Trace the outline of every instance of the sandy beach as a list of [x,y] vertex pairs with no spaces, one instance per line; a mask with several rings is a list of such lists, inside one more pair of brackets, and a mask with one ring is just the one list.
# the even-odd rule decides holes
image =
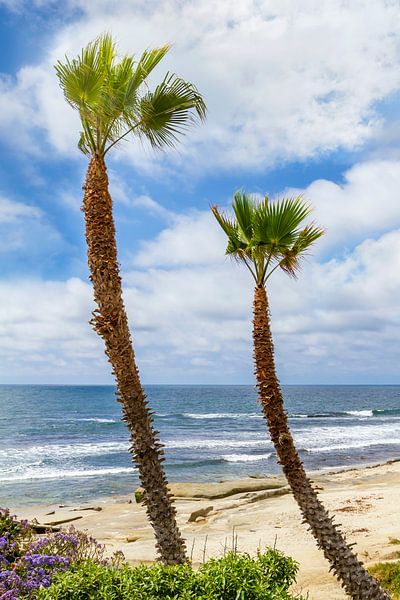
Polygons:
[[[187,546],[195,564],[202,562],[204,557],[219,555],[227,548],[232,548],[233,538],[239,550],[253,553],[259,548],[271,545],[294,557],[301,564],[294,592],[309,592],[311,600],[343,600],[346,596],[328,570],[328,564],[316,547],[313,538],[301,521],[299,511],[282,477],[270,477],[266,479],[253,478],[209,484],[172,484],[171,488],[175,496],[179,524],[187,541]],[[335,515],[350,543],[355,543],[356,552],[367,566],[381,560],[397,559],[396,546],[390,543],[390,538],[400,538],[400,522],[398,516],[400,489],[400,461],[390,461],[384,464],[341,471],[312,474],[312,479],[319,489],[322,500],[328,509]],[[145,509],[131,497],[101,499],[88,505],[33,507],[15,510],[19,516],[38,519],[38,523],[72,525],[88,531],[107,546],[110,551],[122,550],[130,563],[153,561],[155,557],[152,530],[146,520]]]

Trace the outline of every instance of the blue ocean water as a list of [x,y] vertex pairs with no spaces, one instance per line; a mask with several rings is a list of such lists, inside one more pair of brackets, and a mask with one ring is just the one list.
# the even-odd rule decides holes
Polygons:
[[[42,503],[87,501],[103,496],[131,493],[138,486],[138,475],[131,465],[127,429],[120,419],[120,405],[116,402],[113,387],[109,386],[0,386],[0,504],[13,506]],[[280,472],[253,386],[149,386],[146,390],[152,407],[156,412],[155,424],[166,447],[166,468],[169,481],[215,481],[252,475],[265,475]],[[342,467],[379,462],[400,457],[400,386],[282,386],[291,426],[301,456],[308,470]]]

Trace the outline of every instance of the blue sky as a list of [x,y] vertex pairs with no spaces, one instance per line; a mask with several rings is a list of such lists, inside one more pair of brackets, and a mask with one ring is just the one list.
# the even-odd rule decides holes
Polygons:
[[400,180],[399,139],[400,41],[396,27],[400,13],[398,2],[378,1],[372,5],[360,0],[347,6],[338,1],[277,2],[221,0],[217,8],[210,1],[119,2],[68,0],[62,8],[55,1],[0,0],[0,284],[0,377],[3,382],[111,383],[101,344],[88,325],[91,308],[80,202],[87,159],[76,149],[80,124],[60,92],[51,66],[66,53],[73,55],[100,32],[111,31],[124,52],[140,53],[145,47],[172,41],[173,48],[153,79],[155,83],[169,69],[196,83],[208,103],[208,123],[189,131],[176,150],[158,154],[132,141],[114,153],[108,163],[128,311],[143,380],[150,383],[251,383],[251,282],[245,273],[224,258],[224,240],[208,213],[211,202],[226,206],[237,188],[273,196],[301,192],[315,205],[315,217],[328,231],[296,283],[278,274],[270,290],[279,372],[283,383],[398,383],[400,214],[398,195]]

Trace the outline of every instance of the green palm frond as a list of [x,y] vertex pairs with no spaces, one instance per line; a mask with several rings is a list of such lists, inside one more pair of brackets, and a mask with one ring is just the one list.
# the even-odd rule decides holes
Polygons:
[[174,144],[178,135],[196,120],[195,115],[201,120],[205,118],[206,109],[204,100],[195,87],[174,75],[169,75],[151,92],[146,88],[147,78],[167,53],[171,46],[167,45],[145,51],[137,62],[133,56],[125,56],[118,61],[116,46],[110,34],[105,34],[87,45],[77,57],[71,60],[67,56],[64,62],[58,61],[54,67],[67,102],[78,111],[82,122],[83,130],[78,146],[83,152],[103,155],[131,133],[148,139],[153,146],[160,147]]
[[279,267],[290,276],[293,278],[297,278],[297,274],[300,270],[301,267],[300,262],[300,255],[291,249],[287,249],[283,254],[283,256],[279,263]]
[[255,212],[254,223],[254,236],[257,242],[275,248],[284,248],[291,244],[295,241],[298,231],[298,227],[311,212],[311,207],[300,197],[295,198],[284,199],[273,202],[264,202],[259,204]]
[[253,224],[254,206],[251,198],[248,198],[244,192],[238,191],[234,194],[233,209],[240,231],[241,235],[246,242],[250,243],[253,236]]
[[228,238],[228,243],[226,251],[226,254],[233,255],[238,255],[237,258],[240,258],[246,249],[246,245],[241,241],[239,233],[239,229],[236,223],[225,215],[219,211],[217,206],[212,206],[211,209],[218,222]]
[[241,191],[235,193],[233,203],[234,218],[232,219],[221,213],[214,206],[211,210],[228,238],[227,254],[232,254],[238,259],[244,262],[251,271],[258,285],[263,285],[274,271],[279,267],[291,276],[295,277],[300,267],[300,263],[307,251],[325,231],[313,223],[300,228],[304,221],[310,214],[312,210],[311,206],[300,197],[284,199],[270,202],[267,196],[262,201]]
[[230,256],[239,262],[243,262],[250,271],[254,279],[256,280],[256,273],[252,267],[251,252],[247,243],[244,242],[241,233],[240,228],[237,223],[229,218],[218,210],[217,206],[213,205],[211,209],[219,224],[227,236],[228,240],[226,250],[226,254]]
[[150,74],[168,52],[170,48],[170,44],[167,44],[158,48],[145,50],[137,64],[135,71],[126,90],[126,98],[127,104],[133,104],[136,99],[137,92]]
[[301,231],[300,231],[296,240],[293,247],[293,250],[298,253],[303,253],[307,250],[325,233],[324,229],[314,224],[310,224]]
[[115,47],[110,36],[106,34],[98,38],[86,46],[78,57],[72,60],[66,57],[65,62],[57,61],[55,68],[62,89],[66,100],[75,108],[79,110],[88,109],[97,103],[100,103],[100,97],[107,70],[111,70],[115,59]]
[[145,136],[150,142],[153,147],[174,146],[177,139],[177,135],[185,130],[188,126],[194,122],[195,117],[192,111],[194,110],[200,120],[205,119],[206,109],[204,101],[194,85],[188,83],[174,74],[167,74],[164,80],[157,86],[153,92],[148,92],[142,99],[140,103],[140,118],[139,133]]

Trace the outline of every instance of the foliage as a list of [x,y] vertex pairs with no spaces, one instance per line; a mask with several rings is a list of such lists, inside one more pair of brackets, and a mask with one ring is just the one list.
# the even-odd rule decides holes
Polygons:
[[109,149],[122,140],[130,133],[149,140],[152,146],[160,148],[166,145],[174,145],[178,134],[184,131],[195,118],[204,119],[206,112],[204,100],[194,85],[187,82],[173,74],[167,73],[162,82],[151,92],[148,87],[148,79],[153,70],[169,51],[169,46],[165,45],[159,48],[145,50],[138,61],[127,55],[118,60],[116,45],[110,35],[105,34],[86,46],[78,57],[56,62],[55,69],[66,100],[79,113],[83,129],[78,146],[85,154],[105,155]]
[[400,562],[387,562],[385,563],[378,563],[369,569],[370,572],[387,591],[391,594],[394,600],[400,600]]
[[78,564],[84,561],[89,560],[104,565],[113,564],[111,565],[120,564],[124,559],[122,552],[115,553],[111,559],[105,557],[105,546],[97,541],[86,533],[78,530],[72,526],[68,529],[37,539],[29,545],[29,552],[34,553],[52,555],[61,555],[68,558],[69,564]]
[[9,509],[0,509],[0,600],[14,600],[18,598],[34,598],[38,589],[50,586],[52,578],[55,573],[62,572],[89,559],[103,565],[118,565],[123,561],[121,554],[114,555],[112,559],[105,559],[105,547],[98,543],[88,535],[73,528],[34,539],[32,530],[27,521],[18,521],[15,516],[10,514]]
[[289,586],[294,582],[298,567],[297,563],[292,559],[285,556],[277,550],[268,549],[265,553],[258,552],[255,559],[248,555],[235,552],[228,552],[224,558],[211,559],[202,566],[199,572],[199,586],[204,598],[210,598],[232,600],[246,600],[250,598],[264,599],[277,598],[282,599],[291,598],[287,591]]
[[279,267],[291,276],[295,277],[300,265],[300,260],[307,251],[325,231],[312,223],[301,228],[302,223],[310,215],[312,208],[300,197],[279,200],[272,203],[266,195],[262,200],[239,191],[234,194],[233,206],[234,218],[231,218],[220,212],[216,206],[212,207],[212,211],[218,222],[228,238],[226,253],[243,262],[252,274],[257,285],[263,285],[274,271]]
[[144,600],[179,600],[289,600],[295,598],[288,593],[289,586],[294,582],[297,571],[297,563],[275,550],[269,549],[264,553],[260,553],[253,559],[249,555],[230,551],[224,557],[207,561],[195,572],[189,564],[170,566],[161,565],[130,567],[126,565],[118,569],[108,566],[104,566],[88,561],[73,568],[68,572],[58,574],[54,583],[49,589],[40,589],[37,598],[43,600],[118,600],[137,598]]
[[136,598],[143,600],[290,600],[294,598],[288,591],[296,576],[298,565],[294,560],[273,549],[268,549],[263,553],[259,552],[255,558],[235,551],[229,552],[222,558],[212,558],[195,571],[189,563],[167,566],[160,564],[131,567],[125,564],[122,553],[117,553],[109,560],[105,555],[105,547],[86,534],[73,528],[35,538],[27,521],[19,521],[6,510],[0,509],[0,600],[34,599],[43,600],[120,600]]
[[11,515],[9,509],[4,509],[0,508],[0,569],[3,565],[7,565],[12,563],[21,556],[23,544],[31,539],[32,533],[27,521],[26,520],[18,521],[15,515]]

